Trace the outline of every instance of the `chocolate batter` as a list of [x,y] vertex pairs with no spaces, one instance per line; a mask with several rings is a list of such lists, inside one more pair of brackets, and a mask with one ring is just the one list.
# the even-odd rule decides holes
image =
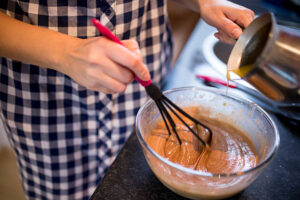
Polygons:
[[[169,136],[168,132],[162,120],[159,119],[154,129],[152,129],[150,134],[146,141],[151,148],[160,155],[177,164],[200,171],[214,173],[214,174],[239,172],[256,166],[257,162],[257,156],[252,143],[241,131],[229,124],[216,120],[209,119],[205,117],[196,114],[201,112],[197,107],[187,107],[185,111],[210,127],[213,133],[212,142],[211,140],[210,148],[204,148],[203,146],[182,123],[173,116],[172,118],[175,120],[177,132],[182,141],[182,145],[180,145],[174,133]],[[190,127],[197,131],[200,137],[207,141],[209,135],[207,131],[201,127],[197,127],[189,120],[185,118],[184,120],[188,123]]]

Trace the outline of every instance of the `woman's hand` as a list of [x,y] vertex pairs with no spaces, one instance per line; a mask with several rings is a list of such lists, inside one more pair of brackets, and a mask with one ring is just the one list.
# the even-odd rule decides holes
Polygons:
[[136,76],[145,81],[150,79],[150,74],[146,67],[142,62],[141,56],[137,42],[133,40],[125,40],[121,42],[125,45],[125,47],[102,37],[95,37],[97,38],[85,39],[79,39],[76,45],[65,54],[65,60],[62,66],[57,70],[68,75],[75,81],[81,85],[93,90],[111,94],[119,92],[124,92],[127,84],[133,81],[135,76]]
[[233,44],[239,37],[242,33],[242,29],[248,26],[252,21],[254,17],[254,12],[251,10],[228,1],[224,0],[199,0],[200,12],[202,17],[205,22],[217,28],[218,32],[214,34],[217,38],[224,42]]

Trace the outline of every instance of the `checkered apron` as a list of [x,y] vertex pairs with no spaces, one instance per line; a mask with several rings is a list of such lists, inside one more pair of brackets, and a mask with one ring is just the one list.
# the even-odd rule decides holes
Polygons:
[[[16,153],[24,190],[29,199],[88,199],[91,195],[127,139],[133,130],[136,115],[139,108],[147,99],[144,89],[136,82],[129,84],[126,91],[122,94],[110,95],[88,90],[60,72],[0,57],[0,116],[3,121],[10,142]],[[134,39],[139,42],[144,59],[151,73],[154,82],[160,83],[168,65],[171,52],[171,36],[167,19],[165,0],[96,0],[49,0],[7,0],[0,0],[0,11],[4,12],[12,17],[27,23],[33,24],[73,36],[83,38],[90,38],[100,35],[91,23],[91,19],[97,18],[116,35],[122,39]]]

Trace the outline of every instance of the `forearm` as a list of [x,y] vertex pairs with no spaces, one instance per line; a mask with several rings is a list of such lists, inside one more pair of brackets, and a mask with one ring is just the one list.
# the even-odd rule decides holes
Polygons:
[[40,27],[28,24],[14,19],[1,12],[0,13],[0,56],[5,57],[24,62],[36,65],[43,67],[59,70],[59,69],[63,63],[64,52],[69,48],[70,48],[77,43],[75,42],[79,39],[63,34]]

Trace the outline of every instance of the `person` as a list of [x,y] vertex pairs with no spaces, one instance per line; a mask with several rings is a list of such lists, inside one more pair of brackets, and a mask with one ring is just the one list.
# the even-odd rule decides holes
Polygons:
[[[138,1],[140,0],[124,1],[103,0],[99,1],[40,1],[8,0],[0,2],[0,54],[1,58],[0,73],[0,115],[11,144],[16,154],[25,193],[29,199],[88,199],[93,192],[134,128],[135,117],[139,108],[148,99],[144,89],[134,80],[135,75],[144,81],[152,78],[154,83],[160,85],[166,73],[172,50],[172,41],[165,1],[160,0]],[[215,36],[223,41],[231,43],[241,35],[243,27],[247,27],[254,17],[253,11],[225,0],[204,0],[184,1],[176,0],[184,5],[200,12],[203,19],[218,30]],[[95,17],[123,41],[124,47],[102,37],[90,21]]]

